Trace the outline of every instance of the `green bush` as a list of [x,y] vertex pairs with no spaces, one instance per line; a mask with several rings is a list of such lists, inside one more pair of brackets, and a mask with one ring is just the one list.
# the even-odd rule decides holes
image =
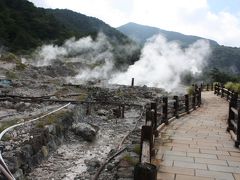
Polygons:
[[191,87],[188,87],[187,92],[189,95],[194,95],[192,94],[196,91],[195,90],[193,86],[189,86]]
[[232,90],[233,90],[234,83],[230,82],[228,82],[224,85],[225,87],[226,88]]
[[11,71],[7,71],[6,73],[6,77],[9,79],[17,79],[17,76],[15,72]]
[[18,120],[16,119],[14,119],[9,121],[3,122],[1,122],[0,125],[0,132],[1,132],[7,128],[13,125],[17,124]]
[[45,117],[38,121],[37,126],[39,128],[43,128],[47,125],[49,125],[57,123],[57,121],[63,117],[68,115],[71,112],[63,110],[62,111],[55,113]]
[[227,82],[224,86],[226,87],[224,88],[231,89],[229,90],[234,91],[240,93],[240,83]]
[[130,156],[130,154],[127,154],[122,158],[129,163],[131,165],[135,165],[139,162],[137,160]]
[[133,150],[135,153],[140,155],[141,151],[141,147],[140,144],[139,144],[135,145],[135,146]]

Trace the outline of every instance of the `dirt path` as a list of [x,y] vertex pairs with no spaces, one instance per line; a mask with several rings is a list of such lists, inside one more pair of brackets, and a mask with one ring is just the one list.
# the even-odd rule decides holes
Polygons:
[[160,136],[155,142],[155,146],[157,149],[157,153],[154,162],[158,167],[158,180],[211,180],[215,179],[228,180],[240,180],[240,150],[234,147],[234,143],[230,136],[226,131],[227,126],[226,121],[228,113],[228,102],[214,95],[213,92],[205,92],[202,94],[203,98],[203,103],[202,107],[191,113],[191,114],[176,120],[169,125],[162,131]]

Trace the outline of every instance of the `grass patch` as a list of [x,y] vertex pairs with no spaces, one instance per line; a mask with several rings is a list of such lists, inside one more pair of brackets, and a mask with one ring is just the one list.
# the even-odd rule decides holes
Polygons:
[[87,99],[88,95],[89,94],[80,94],[79,96],[78,94],[77,100],[79,101],[83,101]]
[[15,72],[11,71],[7,71],[6,73],[6,77],[9,79],[17,79],[17,76]]
[[58,120],[65,116],[69,113],[71,112],[67,111],[63,111],[62,109],[62,111],[52,114],[43,118],[37,122],[36,126],[39,128],[43,128],[47,125],[49,125],[57,123]]
[[187,88],[187,93],[190,95],[194,95],[192,94],[196,91],[195,90],[194,88],[196,87],[191,86]]
[[128,154],[126,154],[123,158],[123,160],[127,161],[129,164],[134,166],[139,162],[137,160],[132,157]]
[[[18,123],[18,119],[14,119],[14,120],[3,122],[0,123],[0,132],[1,132],[9,127],[14,125]],[[10,135],[6,134],[2,137],[2,141],[8,141],[12,139],[12,137]]]
[[26,69],[26,65],[20,62],[17,62],[16,65],[16,70],[22,71]]
[[133,150],[136,154],[140,155],[141,153],[141,148],[140,144],[139,144],[135,145],[135,146]]
[[1,61],[4,61],[10,63],[18,63],[22,61],[17,57],[17,56],[12,53],[5,53],[7,54],[3,54],[0,58]]
[[8,134],[5,134],[2,138],[2,141],[9,141],[13,138]]
[[1,132],[5,129],[9,127],[18,123],[18,119],[13,119],[13,120],[2,122],[0,124],[0,132]]
[[240,93],[240,83],[227,82],[224,86],[226,87],[224,88],[231,89],[229,90],[234,91]]

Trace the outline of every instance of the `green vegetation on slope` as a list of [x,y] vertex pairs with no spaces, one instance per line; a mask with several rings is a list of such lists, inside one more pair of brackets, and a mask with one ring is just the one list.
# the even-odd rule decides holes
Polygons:
[[11,51],[15,51],[28,50],[36,47],[40,45],[44,42],[51,42],[60,43],[65,39],[70,37],[74,34],[55,19],[54,16],[47,14],[44,9],[40,8],[36,8],[32,3],[25,0],[0,0],[0,45],[7,47]]
[[[57,10],[38,8],[26,0],[0,0],[0,49],[2,46],[8,51],[20,54],[28,54],[37,47],[46,44],[55,44],[60,45],[67,39],[74,37],[79,38],[91,35],[90,36],[94,39],[100,31],[105,34],[112,46],[112,54],[113,52],[116,67],[122,66],[132,63],[138,59],[140,52],[138,45],[122,33],[106,24],[102,21],[96,18],[85,16],[85,15],[64,9],[55,9]],[[125,47],[127,46],[131,47],[131,50]]]
[[122,44],[123,43],[127,43],[132,42],[125,35],[113,28],[108,25],[102,21],[94,17],[90,17],[67,9],[47,9],[48,14],[53,15],[59,22],[67,27],[73,31],[77,34],[86,35],[90,34],[97,35],[99,31],[100,32],[104,33],[106,36],[112,38]]

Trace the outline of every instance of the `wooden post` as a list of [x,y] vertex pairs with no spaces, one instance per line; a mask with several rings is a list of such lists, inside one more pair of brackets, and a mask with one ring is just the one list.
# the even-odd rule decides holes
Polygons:
[[[141,134],[141,153],[142,151],[142,147],[143,141],[148,141],[150,145],[149,153],[151,153],[149,154],[150,156],[152,151],[153,149],[153,130],[152,126],[148,126],[144,125],[143,127],[142,125]],[[140,155],[140,163],[142,160],[141,158],[142,158]],[[150,157],[150,161],[151,163],[151,159]]]
[[217,94],[217,84],[215,84],[214,87],[214,94]]
[[157,103],[155,102],[153,103],[151,103],[151,109],[155,110],[154,111],[154,115],[153,120],[154,124],[153,129],[154,127],[154,132],[157,128]]
[[238,108],[238,112],[237,123],[237,127],[236,134],[237,138],[235,143],[235,147],[237,147],[238,148],[240,144],[240,108]]
[[198,105],[200,108],[201,102],[201,89],[199,89],[198,92],[198,99],[197,97],[198,101]]
[[162,110],[163,116],[163,121],[167,126],[168,122],[168,97],[163,97],[163,106]]
[[204,84],[202,82],[200,85],[201,90],[203,90]]
[[185,96],[185,113],[186,111],[188,115],[189,113],[189,95],[187,93]]
[[222,83],[221,85],[221,98],[225,97],[224,96],[224,87]]
[[209,91],[209,84],[207,84],[206,91]]
[[152,116],[151,118],[152,114],[151,116],[151,110],[148,106],[148,108],[146,108],[146,119],[145,124],[147,124],[147,121],[151,121]]
[[121,118],[124,118],[125,106],[123,105],[121,105]]
[[178,96],[174,96],[173,99],[175,100],[174,105],[174,116],[177,118],[179,118],[179,111],[178,113],[179,109],[179,97]]
[[157,167],[155,165],[148,163],[139,163],[135,166],[134,171],[134,180],[157,180]]
[[196,93],[194,92],[192,96],[192,107],[195,111],[196,107]]
[[90,103],[87,103],[86,110],[86,115],[91,115],[91,110]]
[[134,78],[132,78],[131,85],[133,88],[134,86]]
[[217,96],[220,95],[220,86],[221,85],[217,84]]
[[237,103],[238,95],[237,93],[234,93],[231,98],[230,100],[229,107],[229,111],[228,124],[227,131],[234,130],[234,126],[232,125],[231,120],[233,120],[235,115],[233,111],[231,109],[232,107],[235,108],[237,107]]

